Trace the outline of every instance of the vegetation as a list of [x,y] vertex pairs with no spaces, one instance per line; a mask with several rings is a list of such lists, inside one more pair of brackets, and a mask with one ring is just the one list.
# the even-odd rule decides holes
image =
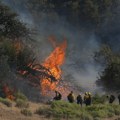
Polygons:
[[0,45],[0,57],[5,56],[7,57],[8,66],[9,64],[10,68],[14,69],[13,68],[18,70],[21,69],[21,66],[25,66],[26,67],[28,63],[28,62],[32,62],[33,58],[32,59],[33,55],[33,51],[31,50],[30,49],[27,45],[24,44],[20,41],[14,41],[14,42],[10,39],[4,37],[0,37],[1,42]]
[[[28,38],[31,39],[29,36],[30,35],[30,31],[27,28],[23,23],[19,21],[16,14],[10,10],[10,8],[0,3],[0,10],[1,14],[0,19],[0,57],[0,65],[3,67],[0,67],[0,70],[4,72],[0,73],[1,78],[5,79],[4,78],[8,72],[8,71],[15,74],[19,74],[23,77],[30,77],[28,79],[28,83],[32,84],[34,86],[39,86],[39,78],[35,76],[39,74],[41,78],[42,76],[49,78],[54,81],[55,77],[51,75],[48,74],[48,70],[37,62],[36,57],[33,50],[31,46],[31,42],[28,43]],[[37,70],[33,69],[33,67],[37,67],[37,69],[40,69],[39,72]],[[32,75],[34,79],[30,79],[33,78],[28,76]],[[24,72],[26,74],[21,74]]]
[[81,107],[78,105],[74,103],[75,104],[67,103],[69,102],[59,101],[55,101],[54,103],[53,101],[50,107],[42,108],[40,108],[35,112],[40,115],[46,115],[44,116],[49,117],[62,118],[69,119],[67,118],[71,119],[88,120],[99,119],[112,117],[116,115],[120,115],[120,106],[116,105],[99,104],[95,104],[91,106],[87,107]]
[[22,111],[21,109],[21,113],[26,116],[32,116],[32,112],[31,111],[27,109],[23,109]]
[[15,95],[16,100],[19,99],[24,101],[28,101],[27,97],[21,92],[19,90]]
[[0,102],[7,106],[7,107],[11,107],[12,105],[11,101],[9,99],[3,98],[0,97]]
[[119,90],[120,86],[120,54],[116,52],[115,52],[110,48],[111,47],[107,45],[103,45],[100,50],[100,51],[96,53],[95,58],[95,60],[101,64],[105,67],[103,71],[100,74],[99,78],[97,82],[98,85],[104,86],[105,90],[112,90],[110,91],[114,90],[112,91],[117,90]]
[[[20,72],[22,71],[26,71],[27,75],[25,77],[30,73],[30,74],[35,75],[35,70],[33,71],[31,67],[27,64],[32,65],[32,64],[35,60],[35,56],[31,47],[31,43],[26,40],[31,39],[29,36],[30,35],[30,31],[28,29],[23,23],[19,21],[17,16],[9,7],[4,5],[1,2],[0,5],[0,71],[2,71],[0,74],[3,84],[8,76],[12,73],[15,74],[19,74],[23,77],[25,75]],[[37,83],[39,86],[39,82],[36,80],[36,81],[32,81],[30,78],[30,80],[33,82],[38,82]]]
[[[28,100],[26,96],[22,93],[19,91],[15,94],[16,102],[16,107],[20,108],[28,108],[29,106]],[[26,110],[27,109],[25,109],[25,110]]]
[[[32,56],[32,52],[26,43],[23,43],[23,40],[28,39],[30,34],[29,30],[28,29],[23,23],[18,20],[18,18],[17,14],[12,11],[9,7],[5,5],[0,2],[0,62],[1,68],[0,66],[1,71],[3,71],[0,75],[3,80],[4,75],[5,77],[7,73],[9,72],[7,71],[16,71],[16,74],[19,69],[20,65],[20,62],[22,67],[23,66],[26,65],[27,62],[30,61],[30,57],[28,56],[28,52],[30,56],[30,53],[27,51],[30,51]],[[21,63],[21,56],[23,61],[24,59],[24,64],[23,62]]]
[[[7,75],[8,71],[14,71],[17,73],[23,71],[27,71],[35,76],[36,71],[31,70],[31,66],[28,66],[28,63],[32,65],[35,60],[35,56],[30,46],[23,42],[24,39],[29,38],[30,32],[28,28],[24,24],[18,20],[17,14],[13,12],[10,8],[0,3],[0,66],[3,65],[5,66],[0,67],[0,71],[2,71],[0,74],[0,79],[1,77],[4,81],[3,77]],[[112,16],[114,12],[115,7],[117,7],[117,0],[62,0],[62,2],[57,0],[30,0],[26,5],[34,16],[37,17],[40,15],[40,11],[54,15],[59,15],[66,16],[67,20],[71,22],[75,23],[75,20],[81,21],[80,20],[97,25],[103,21],[107,16]],[[114,105],[105,105],[106,99],[107,99],[105,95],[103,96],[95,95],[93,98],[93,105],[89,107],[81,107],[75,103],[73,104],[67,102],[61,101],[56,101],[51,103],[50,107],[39,108],[36,113],[40,115],[44,115],[48,117],[63,118],[68,119],[74,120],[72,119],[90,120],[111,117],[115,115],[120,115],[120,106]],[[104,65],[105,68],[102,73],[101,73],[97,82],[98,85],[102,85],[105,89],[110,90],[119,90],[120,86],[120,54],[115,52],[108,46],[104,45],[98,53],[97,51],[95,58],[100,64]],[[26,108],[21,110],[21,113],[27,116],[31,116],[32,114],[30,110],[26,109],[29,105],[27,97],[20,92],[15,94],[16,100],[16,107],[21,108]],[[4,104],[9,107],[13,105],[9,99],[0,98],[0,102]],[[3,92],[2,89],[1,87],[1,92]],[[16,0],[19,2],[21,0]],[[44,69],[42,65],[42,69]],[[38,84],[39,86],[39,79]]]
[[17,14],[12,11],[9,7],[4,5],[0,2],[0,36],[3,36],[14,39],[16,38],[25,37],[29,35],[29,34],[28,30],[29,31],[25,26],[25,25],[18,20],[17,15]]
[[36,16],[40,14],[36,11],[48,12],[52,14],[55,12],[59,15],[65,15],[70,22],[71,20],[71,16],[73,16],[74,20],[73,20],[75,23],[75,20],[81,20],[81,19],[85,21],[90,23],[91,21],[93,24],[97,24],[102,22],[106,17],[111,16],[115,13],[114,12],[115,7],[117,7],[118,0],[64,0],[60,1],[48,0],[41,0],[43,1],[37,0],[29,0],[28,4],[27,5],[30,11],[34,14],[34,13],[37,14]]
[[92,103],[95,104],[105,104],[108,100],[108,96],[107,95],[103,95],[101,96],[97,94],[95,94],[92,98]]
[[29,107],[29,103],[28,102],[21,99],[17,99],[16,102],[16,107],[21,108],[28,108]]

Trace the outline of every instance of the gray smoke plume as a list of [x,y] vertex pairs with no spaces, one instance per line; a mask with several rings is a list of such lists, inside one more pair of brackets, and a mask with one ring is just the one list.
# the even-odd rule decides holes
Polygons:
[[[33,28],[37,30],[37,35],[35,36],[36,42],[36,53],[41,62],[50,54],[53,49],[48,39],[49,36],[52,35],[56,36],[57,40],[57,42],[61,42],[64,38],[64,36],[67,40],[68,47],[67,45],[66,59],[65,63],[62,68],[63,70],[63,78],[68,75],[70,74],[71,75],[73,80],[70,82],[74,85],[76,84],[79,86],[84,90],[82,91],[93,91],[91,92],[98,91],[101,89],[96,86],[95,81],[97,80],[98,74],[98,73],[101,69],[101,67],[95,64],[93,57],[94,56],[94,52],[99,50],[99,48],[102,42],[107,42],[114,45],[114,46],[118,43],[120,36],[119,37],[120,34],[111,34],[114,30],[118,33],[120,33],[119,28],[114,20],[108,21],[110,20],[106,19],[106,23],[103,24],[100,29],[96,35],[96,30],[92,28],[88,28],[81,26],[77,27],[77,28],[73,25],[72,25],[66,20],[64,16],[61,16],[53,12],[54,13],[46,13],[42,11],[38,12],[40,13],[36,15],[32,13],[31,13],[27,7],[25,7],[26,1],[27,0],[3,0],[3,2],[11,7],[14,11],[18,13],[21,20],[21,21],[26,22],[28,26]],[[117,39],[117,42],[113,44],[113,38],[114,36],[116,41]],[[69,78],[65,78],[66,81],[69,81]],[[117,16],[116,20],[119,20],[119,16]],[[110,24],[114,24],[116,26],[111,26]]]

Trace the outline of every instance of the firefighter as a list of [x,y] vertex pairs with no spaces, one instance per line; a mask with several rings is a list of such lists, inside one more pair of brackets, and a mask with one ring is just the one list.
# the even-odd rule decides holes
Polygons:
[[88,92],[88,97],[89,95],[88,101],[88,105],[91,105],[92,101],[92,96],[90,92]]
[[85,92],[84,98],[84,102],[86,105],[87,107],[89,104],[89,96],[88,92]]
[[62,99],[62,95],[59,93],[61,92],[55,91],[55,97],[52,99],[57,100],[61,100]]
[[79,94],[76,99],[77,99],[77,104],[80,104],[82,108],[82,104],[83,102],[81,94]]
[[72,90],[67,97],[69,102],[72,103],[75,101],[75,98]]
[[84,102],[86,105],[87,107],[88,103],[87,105],[88,93],[86,91],[84,97]]
[[115,100],[115,96],[114,95],[110,95],[109,102],[111,105]]
[[119,104],[120,106],[120,93],[118,96]]

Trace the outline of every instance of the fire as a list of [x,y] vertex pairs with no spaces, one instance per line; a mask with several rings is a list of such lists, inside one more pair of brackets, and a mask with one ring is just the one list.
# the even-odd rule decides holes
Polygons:
[[15,98],[13,95],[14,91],[13,91],[9,88],[7,84],[6,83],[3,87],[3,91],[6,97],[7,98],[11,100],[14,100]]
[[43,66],[44,66],[49,69],[52,74],[58,81],[56,82],[51,83],[48,79],[43,79],[41,83],[42,94],[44,95],[49,91],[51,91],[59,89],[57,85],[59,84],[62,72],[62,69],[61,71],[60,66],[64,63],[65,59],[65,54],[67,43],[65,39],[61,44],[58,45],[56,44],[57,45],[53,51],[45,61],[44,60]]
[[[42,95],[48,96],[49,92],[51,92],[55,90],[60,91],[62,93],[64,93],[64,91],[68,91],[67,86],[66,88],[67,84],[62,82],[61,81],[61,77],[62,71],[60,67],[64,64],[66,51],[67,43],[67,42],[65,39],[62,43],[58,44],[54,36],[50,36],[49,39],[49,40],[52,44],[54,49],[51,53],[45,60],[42,64],[42,65],[37,62],[39,61],[35,61],[33,60],[24,67],[24,69],[22,69],[18,70],[19,75],[20,74],[28,77],[28,81],[34,86],[40,87],[40,92],[41,90]],[[20,47],[21,49],[21,45],[17,44],[16,45],[15,47],[19,50]]]

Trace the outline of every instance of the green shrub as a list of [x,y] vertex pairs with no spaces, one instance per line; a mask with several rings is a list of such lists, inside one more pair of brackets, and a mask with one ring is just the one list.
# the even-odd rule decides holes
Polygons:
[[1,98],[0,97],[0,102],[4,104],[8,107],[12,107],[12,104],[10,100],[9,99]]
[[86,113],[83,112],[80,117],[81,120],[93,120],[93,118],[90,114]]
[[15,94],[16,100],[19,99],[26,101],[28,100],[26,96],[22,93],[20,91]]
[[17,99],[16,102],[16,107],[23,108],[28,108],[29,107],[29,103],[28,102],[21,99]]
[[99,104],[98,105],[94,105],[89,107],[84,108],[96,119],[97,118],[104,118],[109,117],[107,118],[112,117],[115,115],[120,115],[120,106],[116,105],[104,105],[100,104],[102,105]]
[[104,95],[100,96],[97,94],[95,94],[92,99],[92,103],[95,104],[104,104],[107,100],[107,95]]
[[87,119],[85,120],[91,120],[92,117],[86,112],[86,116],[83,112],[85,112],[83,108],[83,111],[80,106],[74,103],[72,104],[67,102],[61,101],[56,101],[52,102],[50,107],[46,108],[38,108],[40,109],[36,110],[36,113],[40,115],[44,115],[48,117],[52,116],[51,117],[60,118],[69,119],[67,118],[74,120],[72,119],[82,118],[80,119],[85,118]]
[[120,115],[120,108],[116,108],[115,111],[115,115]]
[[104,118],[108,117],[108,115],[107,111],[103,109],[104,110],[101,110],[93,112],[95,114],[92,114],[94,118],[98,117],[99,118]]
[[101,118],[97,117],[95,118],[93,119],[95,120],[101,120]]
[[26,116],[32,116],[32,112],[31,111],[27,109],[22,109],[24,110],[20,110],[22,111],[20,112]]
[[41,107],[37,109],[35,113],[41,115],[45,115],[49,113],[47,112],[51,109],[41,108]]
[[98,104],[94,104],[90,106],[85,106],[81,107],[78,105],[74,103],[70,103],[63,101],[55,101],[51,103],[50,107],[46,107],[40,108],[35,112],[40,115],[45,115],[47,117],[61,118],[65,119],[74,120],[100,120],[102,119],[111,117],[115,115],[120,115],[120,106],[118,105],[114,105]]

